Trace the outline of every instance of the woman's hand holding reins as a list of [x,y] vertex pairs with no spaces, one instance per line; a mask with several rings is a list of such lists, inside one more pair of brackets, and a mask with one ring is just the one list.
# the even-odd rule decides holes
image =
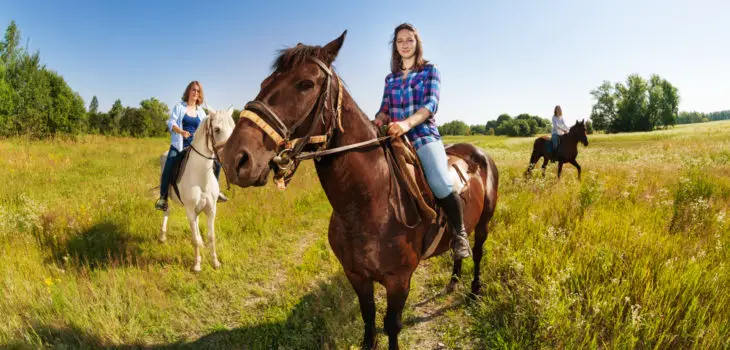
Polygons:
[[406,120],[407,121],[402,121],[390,123],[388,126],[388,134],[391,136],[396,138],[401,136],[408,132],[411,128],[411,127],[410,123]]

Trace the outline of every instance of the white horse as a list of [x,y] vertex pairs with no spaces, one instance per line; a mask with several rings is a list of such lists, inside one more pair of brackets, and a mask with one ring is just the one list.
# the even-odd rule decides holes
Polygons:
[[[188,218],[192,234],[192,242],[195,254],[195,261],[193,270],[197,272],[201,270],[201,263],[200,248],[204,246],[198,223],[198,217],[201,212],[205,212],[207,217],[208,236],[214,268],[219,268],[221,264],[218,259],[216,251],[214,224],[216,212],[216,203],[221,189],[213,171],[215,157],[215,150],[226,142],[234,129],[235,123],[231,116],[233,109],[215,111],[209,108],[208,117],[202,121],[195,133],[189,152],[188,160],[182,175],[178,180],[179,197],[171,185],[168,193],[171,200],[180,204],[184,207]],[[162,243],[167,239],[166,235],[169,212],[169,206],[164,215],[159,239]],[[167,157],[167,151],[160,157],[161,169],[163,168]]]

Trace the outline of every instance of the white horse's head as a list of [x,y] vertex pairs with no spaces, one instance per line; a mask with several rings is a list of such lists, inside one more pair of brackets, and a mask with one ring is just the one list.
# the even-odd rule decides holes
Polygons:
[[[196,141],[200,137],[205,138],[207,133],[210,132],[212,145],[208,145],[216,149],[221,148],[229,138],[235,126],[235,123],[232,117],[233,107],[231,107],[226,110],[216,110],[206,103],[206,108],[208,111],[208,118],[202,127],[197,130],[195,137]],[[198,133],[202,133],[199,137]]]

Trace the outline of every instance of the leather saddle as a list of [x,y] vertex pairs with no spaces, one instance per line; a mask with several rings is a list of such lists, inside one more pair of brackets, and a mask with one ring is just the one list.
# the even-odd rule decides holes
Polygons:
[[[430,224],[423,241],[424,243],[422,259],[430,257],[434,252],[449,225],[443,209],[439,207],[435,197],[428,184],[421,164],[415,150],[404,136],[385,144],[385,150],[391,174],[391,194],[389,198],[390,205],[394,210],[398,221],[409,228],[413,228],[425,221]],[[469,177],[476,171],[470,164],[454,154],[449,154],[448,146],[446,150],[448,158],[449,177],[455,191],[460,194],[467,190]],[[450,240],[451,235],[445,237]]]

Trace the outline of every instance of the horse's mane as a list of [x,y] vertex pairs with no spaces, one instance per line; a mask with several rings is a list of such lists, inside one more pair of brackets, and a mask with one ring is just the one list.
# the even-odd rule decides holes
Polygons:
[[576,121],[576,123],[572,126],[569,129],[569,133],[576,129],[580,127],[585,128],[585,125],[583,123]]
[[[330,61],[334,59],[334,57],[327,57],[329,56],[321,46],[312,46],[299,43],[296,46],[280,50],[279,51],[279,56],[277,57],[272,65],[272,70],[276,71],[285,72],[290,70],[297,66],[302,64],[311,57],[314,57],[324,61]],[[358,113],[366,119],[368,119],[367,115],[350,96],[350,98]],[[345,81],[340,78],[346,91],[349,90]],[[330,68],[336,73],[334,67]],[[375,130],[376,129],[373,125],[371,129]]]
[[279,50],[279,56],[277,57],[272,65],[272,70],[285,72],[305,62],[308,58],[313,57],[317,58],[321,60],[328,61],[327,55],[323,47],[306,45],[299,43],[298,45],[290,48]]

